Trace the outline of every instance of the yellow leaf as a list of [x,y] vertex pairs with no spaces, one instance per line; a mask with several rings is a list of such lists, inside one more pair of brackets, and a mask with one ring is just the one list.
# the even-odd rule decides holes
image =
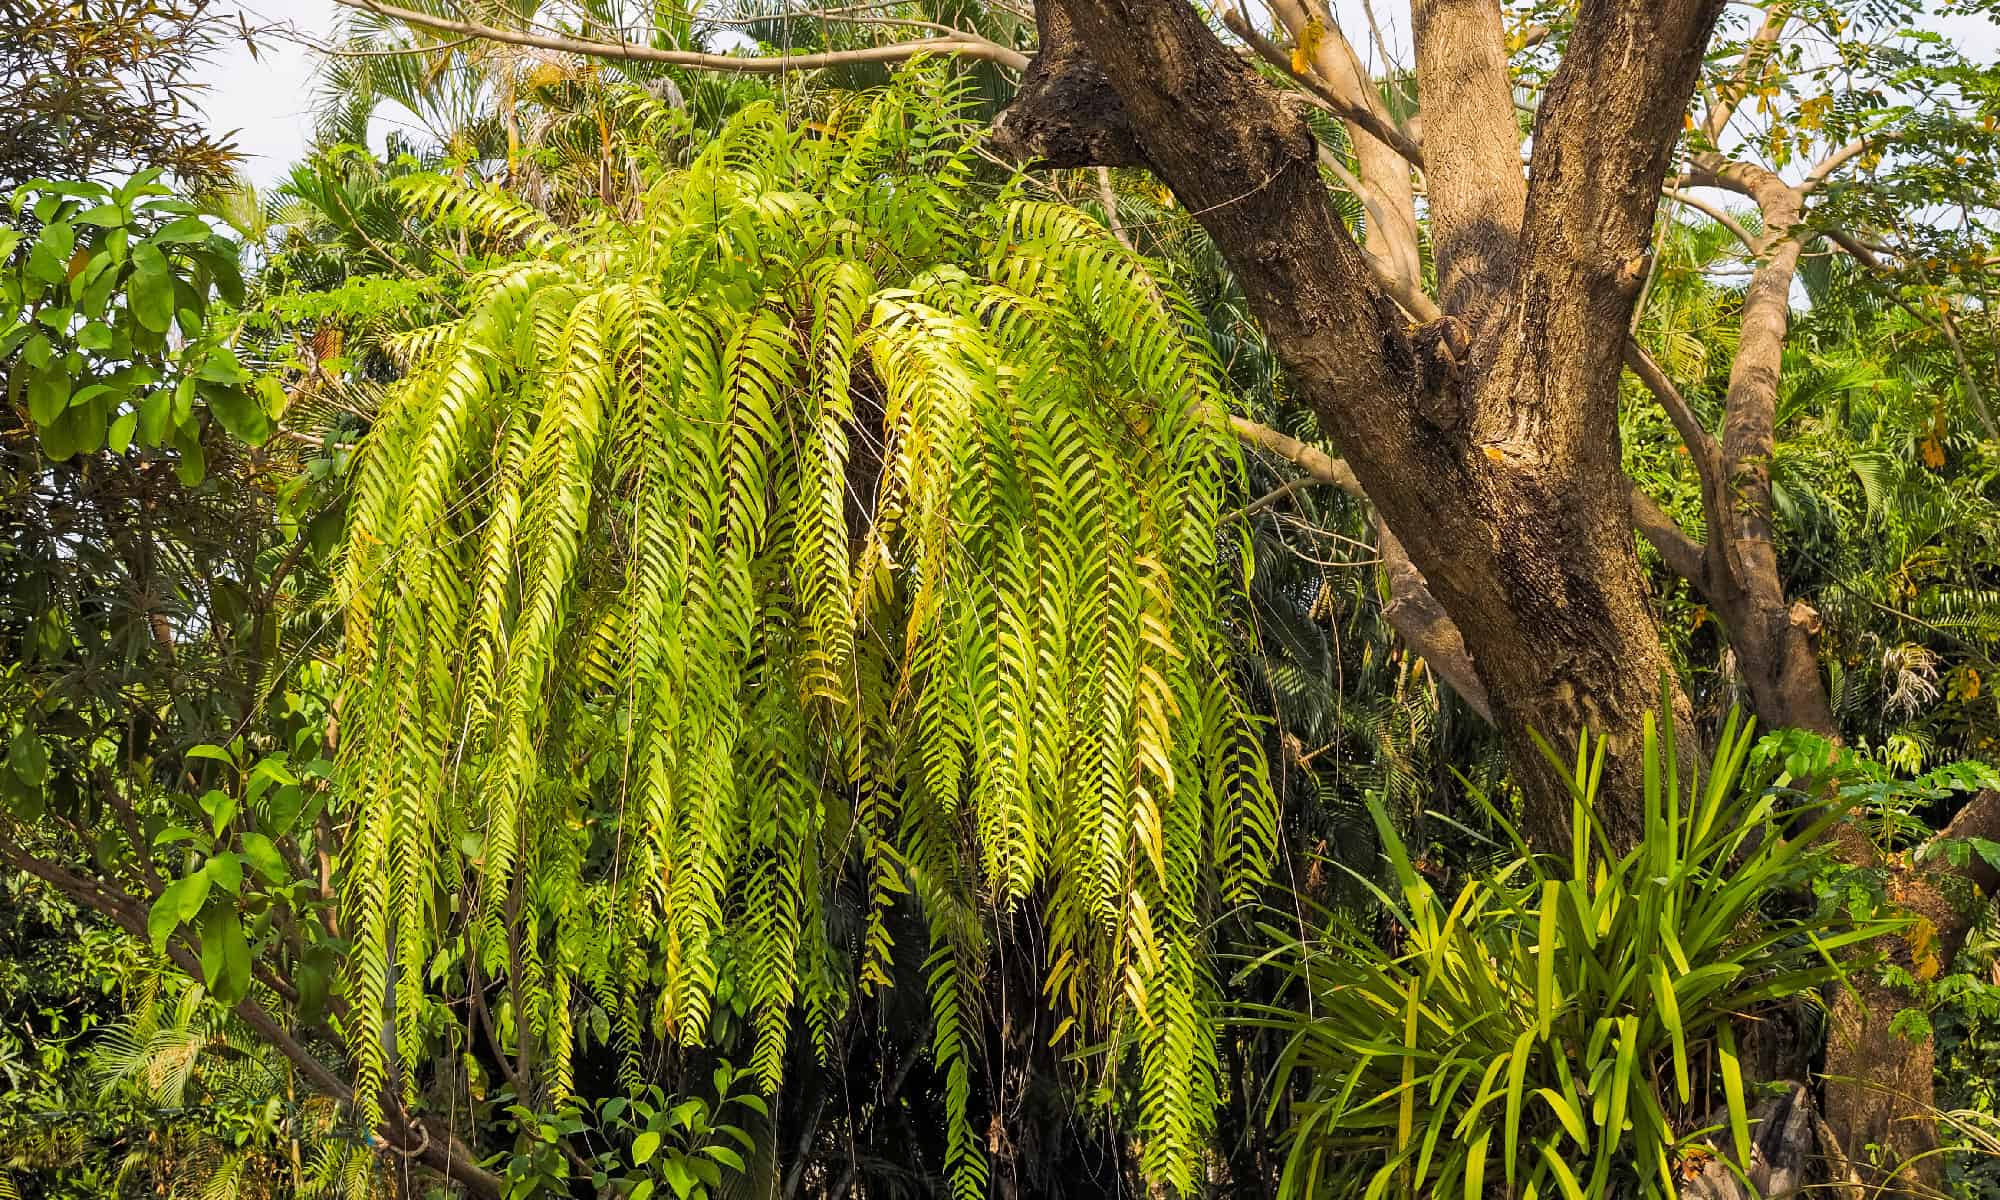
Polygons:
[[1934,979],[1940,972],[1942,965],[1940,958],[1936,951],[1937,931],[1930,919],[1919,916],[1907,937],[1917,978],[1924,981]]
[[1326,30],[1322,21],[1317,17],[1311,17],[1301,29],[1291,55],[1291,69],[1296,74],[1308,74],[1312,68],[1312,63],[1325,36]]

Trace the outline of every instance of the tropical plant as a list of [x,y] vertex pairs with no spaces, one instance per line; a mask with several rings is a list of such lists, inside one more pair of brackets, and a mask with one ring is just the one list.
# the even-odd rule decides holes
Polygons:
[[[1274,960],[1297,983],[1299,1006],[1252,1014],[1292,1033],[1280,1067],[1307,1090],[1297,1106],[1282,1190],[1291,1195],[1461,1195],[1476,1199],[1497,1176],[1512,1194],[1673,1195],[1686,1167],[1715,1154],[1711,1136],[1739,1172],[1750,1168],[1749,1080],[1734,1040],[1737,1019],[1840,979],[1835,953],[1883,934],[1894,922],[1852,918],[1843,907],[1800,908],[1789,894],[1812,883],[1815,837],[1845,817],[1844,809],[1783,786],[1790,778],[1769,770],[1743,777],[1754,746],[1753,726],[1732,715],[1705,776],[1684,778],[1677,768],[1672,722],[1645,725],[1645,839],[1623,855],[1611,851],[1594,816],[1606,746],[1583,736],[1569,764],[1547,751],[1571,783],[1575,833],[1564,856],[1533,854],[1501,813],[1488,806],[1488,819],[1516,847],[1517,858],[1449,893],[1410,854],[1380,803],[1369,804],[1396,886],[1376,895],[1398,926],[1386,943],[1339,915],[1308,940],[1268,930],[1287,943]],[[1720,1135],[1697,1119],[1718,1099],[1728,1127]]]
[[268,435],[275,390],[256,387],[229,344],[228,325],[210,319],[212,298],[239,305],[244,297],[236,243],[214,232],[194,208],[159,182],[160,170],[148,168],[120,185],[33,181],[13,192],[9,209],[17,227],[0,226],[0,363],[6,367],[9,407],[25,410],[50,461],[136,446],[174,449],[184,483],[198,483],[204,471],[203,435],[209,414],[231,434],[254,444]]
[[0,136],[0,188],[9,191],[36,177],[104,178],[151,166],[169,170],[186,183],[197,184],[228,175],[234,148],[214,133],[193,101],[196,74],[214,52],[236,38],[254,47],[253,30],[208,0],[14,0],[0,8],[0,110],[11,114]]
[[[463,319],[404,339],[411,373],[392,389],[361,453],[343,590],[347,610],[338,821],[353,821],[344,916],[355,942],[347,978],[359,1094],[368,1105],[389,1074],[387,1012],[403,1056],[417,1056],[438,1011],[419,963],[460,961],[510,983],[553,1099],[570,1094],[574,1009],[584,994],[612,1013],[612,1039],[629,1063],[648,1033],[692,1044],[710,1036],[719,986],[748,997],[758,1080],[776,1086],[795,1009],[824,1046],[830,1020],[888,975],[890,907],[914,892],[929,923],[927,977],[959,1191],[981,1187],[980,1143],[966,1118],[980,906],[1043,906],[1050,994],[1075,1028],[1137,1043],[1147,1168],[1186,1190],[1216,1089],[1202,928],[1214,896],[1243,897],[1265,869],[1274,821],[1255,732],[1220,660],[1217,504],[1233,455],[1212,359],[1184,331],[1185,312],[1137,258],[1077,214],[974,184],[974,130],[951,86],[922,72],[819,129],[795,130],[771,107],[746,110],[690,165],[655,184],[638,219],[562,230],[507,195],[438,177],[407,185],[424,213],[516,239],[533,255],[475,279]],[[870,897],[858,946],[830,944],[822,923],[826,890],[845,876]],[[440,892],[463,895],[467,924],[448,923]]]

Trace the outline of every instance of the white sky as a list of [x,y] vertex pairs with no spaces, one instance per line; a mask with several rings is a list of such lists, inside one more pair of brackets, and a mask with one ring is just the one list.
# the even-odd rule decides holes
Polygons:
[[[261,189],[274,184],[303,153],[311,138],[314,53],[303,45],[273,37],[265,40],[255,61],[239,44],[216,58],[202,74],[209,89],[201,105],[217,129],[236,131],[236,143],[246,157],[245,168]],[[242,10],[255,25],[286,24],[309,36],[323,39],[334,27],[339,9],[333,0],[232,0],[222,8]],[[1989,60],[2000,57],[2000,28],[1980,18],[1933,16],[1926,24],[1951,36],[1968,55]],[[1376,12],[1383,22],[1385,39],[1401,49],[1407,36],[1401,3],[1377,1]],[[1334,7],[1343,28],[1365,30],[1358,0],[1335,0]],[[378,126],[370,140],[378,146],[385,130]]]
[[[260,189],[273,185],[304,152],[311,139],[314,55],[307,47],[273,38],[261,42],[256,60],[238,43],[208,65],[201,77],[208,89],[199,102],[214,127],[222,131],[236,130],[235,140],[246,161],[243,165]],[[324,37],[335,27],[337,6],[330,0],[233,0],[217,8],[245,13],[253,25],[288,24],[313,37]]]

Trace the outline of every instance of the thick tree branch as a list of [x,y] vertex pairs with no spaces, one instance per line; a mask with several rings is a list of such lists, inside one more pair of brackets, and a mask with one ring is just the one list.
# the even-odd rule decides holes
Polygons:
[[[1711,547],[1715,546],[1716,531],[1726,519],[1728,502],[1727,473],[1720,445],[1704,426],[1667,374],[1635,340],[1627,339],[1625,363],[1657,399],[1685,445],[1696,470],[1705,515],[1711,531]],[[1706,592],[1710,581],[1705,570],[1688,571],[1675,562],[1667,547],[1648,535],[1676,571]],[[1643,514],[1635,502],[1635,521]],[[1640,521],[1642,532],[1647,527]]]
[[1427,172],[1429,211],[1442,310],[1481,326],[1511,279],[1527,196],[1508,70],[1508,57],[1499,0],[1414,0],[1411,12],[1418,84],[1426,119],[1431,170]]
[[[1484,720],[1494,721],[1491,702],[1461,635],[1392,531],[1377,513],[1377,543],[1391,596],[1384,606],[1384,616],[1412,649],[1429,662],[1434,672]],[[1293,463],[1303,471],[1305,480],[1334,486],[1359,499],[1367,499],[1347,463],[1267,425],[1232,415],[1230,424],[1245,443]],[[1634,527],[1655,547],[1669,567],[1700,589],[1704,588],[1703,545],[1694,541],[1634,483],[1629,484],[1629,500]],[[1235,514],[1246,517],[1288,494],[1300,482],[1296,480]]]
[[1668,568],[1687,581],[1706,598],[1708,585],[1704,546],[1690,538],[1675,520],[1663,510],[1634,481],[1629,488],[1630,513],[1634,527],[1660,555]]
[[470,21],[440,17],[371,0],[335,0],[343,6],[393,19],[415,27],[490,41],[608,59],[652,62],[698,70],[752,74],[778,74],[857,64],[903,62],[923,54],[942,54],[988,61],[1017,71],[1027,68],[1028,55],[971,33],[955,31],[946,36],[837,51],[790,55],[742,56],[671,50],[621,41],[611,42],[541,34]]
[[[1377,283],[1417,323],[1437,322],[1445,314],[1423,289],[1417,278],[1403,274],[1394,262],[1366,244],[1361,247],[1366,265]],[[1336,179],[1362,202],[1374,228],[1386,223],[1387,214],[1382,211],[1380,195],[1349,172],[1337,156],[1322,146],[1318,152],[1318,160]]]
[[[1937,843],[1974,838],[2000,843],[2000,791],[1989,790],[1978,793],[1932,839],[1933,847],[1916,857],[1927,861],[1927,871],[1943,870],[1969,887],[1973,900],[1983,902],[2000,892],[2000,869],[1978,853],[1967,855],[1963,867],[1942,867],[1942,856],[1934,853]],[[1960,906],[1956,919],[1940,927],[1940,954],[1947,963],[1962,948],[1977,915],[1976,907]]]
[[1490,725],[1495,720],[1492,703],[1459,629],[1433,595],[1424,576],[1409,557],[1403,545],[1377,513],[1376,544],[1388,585],[1389,598],[1383,607],[1383,615],[1400,636],[1469,707]]
[[1669,0],[1643,5],[1604,0],[1584,0],[1564,58],[1540,107],[1534,133],[1527,212],[1521,237],[1519,283],[1497,370],[1507,379],[1507,402],[1482,416],[1481,441],[1531,441],[1543,457],[1617,470],[1616,455],[1605,463],[1599,442],[1615,424],[1616,385],[1625,341],[1601,331],[1625,329],[1644,276],[1660,189],[1722,0]]
[[1056,3],[1037,4],[1038,52],[1026,69],[1013,102],[994,119],[990,143],[996,152],[1021,164],[1033,163],[1058,168],[1094,166],[1101,167],[1142,165],[1144,158],[1119,95],[1079,43],[1068,12]]

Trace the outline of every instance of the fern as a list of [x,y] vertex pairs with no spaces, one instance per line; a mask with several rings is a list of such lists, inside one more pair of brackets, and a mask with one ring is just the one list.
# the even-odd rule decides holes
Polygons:
[[[1217,1087],[1203,938],[1218,896],[1242,901],[1265,875],[1278,834],[1259,738],[1223,662],[1218,505],[1236,466],[1214,362],[1188,305],[1085,215],[975,184],[975,134],[960,90],[921,69],[865,105],[835,106],[823,128],[794,129],[770,106],[740,113],[703,152],[650,185],[633,218],[562,230],[494,192],[429,177],[402,185],[423,212],[523,250],[468,285],[463,317],[405,341],[409,375],[389,389],[360,455],[344,574],[347,647],[340,768],[353,848],[345,904],[356,942],[345,979],[364,1106],[434,1029],[436,964],[462,952],[525,995],[545,1092],[567,1093],[577,1005],[604,1007],[629,1064],[644,1030],[691,1045],[716,1037],[718,988],[747,999],[756,1076],[774,1089],[799,1010],[821,1048],[850,997],[893,979],[889,909],[914,896],[930,928],[924,958],[957,1195],[982,1193],[986,1170],[971,1119],[984,906],[1046,905],[1049,993],[1077,1038],[1136,1031],[1146,1168],[1169,1186],[1190,1192]],[[845,878],[867,896],[858,959],[827,945],[824,897]],[[473,917],[462,944],[447,932],[441,898],[460,890]]]

